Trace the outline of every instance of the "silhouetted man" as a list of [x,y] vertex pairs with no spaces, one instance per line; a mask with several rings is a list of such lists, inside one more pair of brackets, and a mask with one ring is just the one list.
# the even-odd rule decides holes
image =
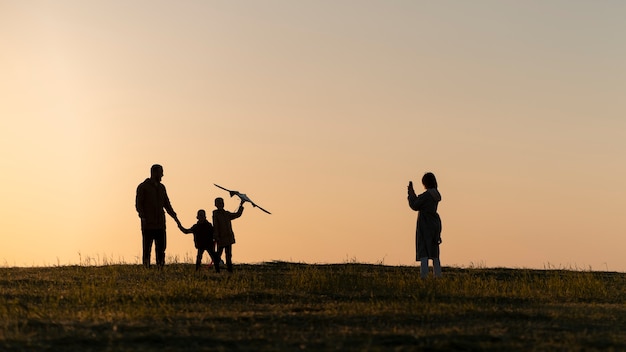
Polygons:
[[151,177],[148,178],[137,187],[136,200],[136,209],[141,220],[141,226],[143,241],[143,265],[148,268],[150,267],[150,259],[153,241],[155,244],[156,263],[158,268],[162,268],[165,264],[166,235],[165,216],[164,209],[178,223],[180,223],[167,195],[165,186],[161,182],[163,175],[163,166],[156,164],[151,166]]

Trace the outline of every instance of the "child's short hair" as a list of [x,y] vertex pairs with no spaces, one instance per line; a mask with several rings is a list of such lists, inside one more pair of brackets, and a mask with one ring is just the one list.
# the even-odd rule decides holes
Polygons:
[[200,217],[206,217],[206,211],[203,209],[201,209],[197,211],[197,216]]

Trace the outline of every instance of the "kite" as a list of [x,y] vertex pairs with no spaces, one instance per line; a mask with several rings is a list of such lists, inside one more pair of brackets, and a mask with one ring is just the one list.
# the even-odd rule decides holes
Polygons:
[[217,187],[229,192],[230,196],[231,197],[236,196],[235,195],[239,197],[242,203],[248,202],[252,204],[253,207],[256,207],[268,214],[272,214],[270,212],[264,209],[256,204],[245,194],[241,193],[237,191],[230,190],[216,184],[213,184]]

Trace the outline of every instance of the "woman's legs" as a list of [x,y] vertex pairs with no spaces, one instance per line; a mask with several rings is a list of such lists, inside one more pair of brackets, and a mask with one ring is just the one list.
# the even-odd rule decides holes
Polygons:
[[440,260],[439,258],[433,258],[434,276],[434,277],[438,278],[442,276],[442,271],[441,267]]
[[[429,273],[428,260],[429,258],[425,257],[424,258],[420,258],[420,272],[421,278],[427,278]],[[434,278],[438,278],[442,276],[442,271],[441,267],[440,260],[439,258],[432,258],[433,264]]]
[[422,258],[420,258],[420,274],[422,279],[427,278],[428,274],[428,258],[426,257]]

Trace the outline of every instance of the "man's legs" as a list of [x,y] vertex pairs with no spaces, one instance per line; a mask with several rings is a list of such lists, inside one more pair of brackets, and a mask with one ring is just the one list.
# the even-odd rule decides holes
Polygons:
[[149,268],[150,266],[150,259],[151,255],[152,245],[154,238],[152,230],[142,230],[143,253],[143,263],[144,267]]
[[163,268],[165,264],[165,260],[166,238],[166,234],[165,229],[159,229],[154,231],[156,258],[157,268]]

